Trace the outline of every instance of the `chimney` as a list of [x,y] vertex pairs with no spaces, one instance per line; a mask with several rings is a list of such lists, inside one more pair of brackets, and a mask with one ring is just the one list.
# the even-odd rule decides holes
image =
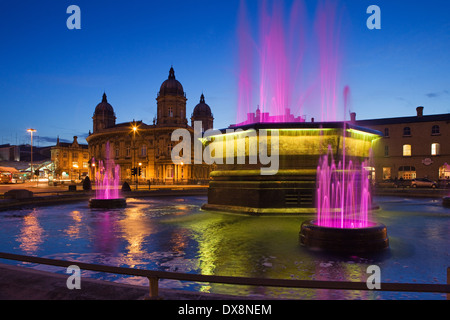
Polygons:
[[315,119],[313,116],[311,119],[312,124],[313,122],[314,124]]
[[351,118],[350,120],[353,124],[356,120],[356,113],[355,112],[351,112],[350,114],[350,118]]
[[423,111],[424,107],[422,106],[420,106],[416,108],[417,113],[417,117],[423,117]]

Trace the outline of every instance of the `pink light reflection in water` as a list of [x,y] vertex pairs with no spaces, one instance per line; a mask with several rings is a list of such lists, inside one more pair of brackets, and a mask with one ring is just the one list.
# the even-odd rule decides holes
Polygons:
[[[95,176],[96,194],[95,199],[116,199],[120,198],[119,194],[120,172],[120,166],[115,164],[114,160],[110,158],[110,146],[108,141],[105,147],[105,161],[99,160],[98,163],[98,168]],[[95,159],[93,159],[93,163],[95,163]]]
[[317,210],[317,225],[325,227],[340,228],[365,228],[373,225],[369,216],[371,208],[371,199],[369,173],[367,169],[367,160],[360,164],[350,161],[346,164],[340,160],[336,166],[330,145],[327,154],[321,157],[317,170],[316,206]]

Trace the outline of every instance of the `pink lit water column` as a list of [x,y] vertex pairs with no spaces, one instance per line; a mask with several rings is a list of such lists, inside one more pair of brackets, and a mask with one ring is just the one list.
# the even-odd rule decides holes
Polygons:
[[361,164],[350,161],[346,163],[339,161],[337,166],[333,158],[330,146],[327,154],[322,157],[317,168],[316,193],[317,225],[325,227],[340,228],[365,228],[372,225],[371,220],[369,216],[371,208],[371,199],[369,174],[366,160]]
[[[95,199],[116,199],[120,198],[119,195],[120,171],[120,166],[115,164],[114,160],[110,158],[110,146],[108,141],[105,147],[105,161],[99,160],[98,163],[98,168],[95,177],[96,195]],[[95,159],[92,160],[95,162]]]

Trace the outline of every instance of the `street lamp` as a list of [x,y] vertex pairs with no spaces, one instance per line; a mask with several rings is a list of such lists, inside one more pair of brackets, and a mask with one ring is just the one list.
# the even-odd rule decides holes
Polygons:
[[29,128],[28,130],[27,128],[27,133],[28,131],[31,135],[31,164],[30,169],[31,167],[31,178],[35,177],[34,176],[33,165],[33,133],[36,132],[36,129]]
[[[133,133],[132,142],[133,148],[133,152],[131,164],[132,170],[133,172],[133,169],[136,169],[136,178],[135,176],[136,187],[137,189],[138,179],[137,174],[137,167],[135,168],[134,166],[135,165],[136,157],[136,143],[135,138],[136,140],[136,134],[138,131],[138,126],[135,120],[133,120],[131,127],[131,132]],[[133,177],[132,178],[133,180]]]

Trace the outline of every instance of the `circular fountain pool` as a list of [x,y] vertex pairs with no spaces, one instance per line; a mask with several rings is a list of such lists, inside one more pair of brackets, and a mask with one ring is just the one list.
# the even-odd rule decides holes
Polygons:
[[[299,244],[298,233],[302,222],[314,216],[268,216],[256,217],[244,215],[204,211],[200,209],[207,197],[162,197],[147,199],[127,199],[128,207],[119,209],[90,209],[87,202],[83,202],[0,212],[0,251],[48,258],[144,269],[218,275],[292,279],[347,281],[366,281],[368,265],[378,265],[381,270],[381,281],[391,282],[445,283],[449,257],[450,230],[449,209],[443,207],[440,200],[383,198],[374,198],[381,208],[377,213],[377,221],[389,226],[390,248],[380,253],[366,254],[337,255],[333,253],[309,250]],[[364,292],[253,287],[161,280],[160,287],[206,292],[253,296],[257,298],[274,297],[296,299],[444,299],[446,295],[373,291]],[[148,279],[83,271],[82,276],[111,281],[147,286]],[[66,274],[64,268],[37,265],[26,263],[26,267]],[[2,263],[17,263],[2,259]]]

